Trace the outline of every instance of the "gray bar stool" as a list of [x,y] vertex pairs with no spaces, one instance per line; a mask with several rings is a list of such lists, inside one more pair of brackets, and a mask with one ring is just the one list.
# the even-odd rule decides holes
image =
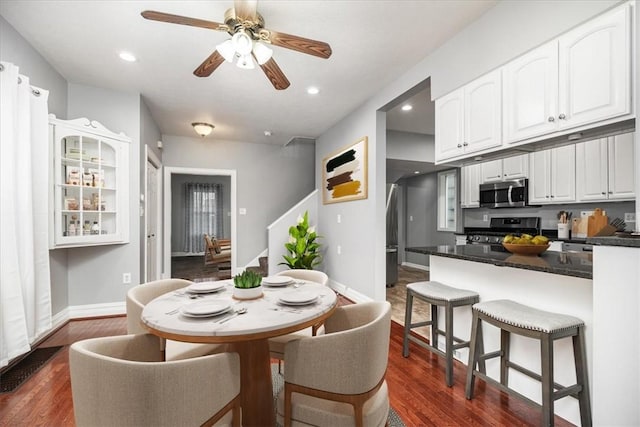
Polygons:
[[[540,310],[508,300],[497,300],[478,303],[473,306],[472,332],[466,383],[466,398],[472,400],[476,376],[510,394],[521,398],[536,406],[540,405],[512,389],[508,388],[508,379],[509,367],[541,382],[542,388],[542,402],[543,426],[554,426],[554,401],[570,395],[579,400],[581,423],[583,427],[592,425],[588,380],[584,331],[584,322],[580,319],[572,316]],[[541,340],[541,376],[509,360],[510,340],[511,333]],[[553,344],[556,339],[572,337],[576,379],[576,384],[569,386],[563,386],[554,382],[553,373]],[[489,353],[484,353],[481,320],[501,329],[501,350]],[[489,377],[484,373],[475,369],[476,365],[499,356],[501,361],[499,382]],[[482,371],[484,366],[480,365]]]
[[[403,350],[403,357],[409,357],[409,340],[421,346],[434,353],[444,357],[446,362],[445,377],[447,386],[451,387],[453,383],[453,351],[462,348],[469,346],[469,342],[458,338],[453,335],[453,307],[470,306],[479,301],[479,295],[472,291],[454,288],[435,281],[413,282],[407,286],[407,290]],[[431,320],[415,323],[411,323],[413,301],[414,297],[431,304]],[[427,343],[415,337],[410,335],[410,330],[421,326],[431,326],[431,341]],[[439,330],[438,325],[438,306],[444,307],[445,313],[445,330]],[[445,353],[438,349],[438,335],[444,335],[446,347]]]

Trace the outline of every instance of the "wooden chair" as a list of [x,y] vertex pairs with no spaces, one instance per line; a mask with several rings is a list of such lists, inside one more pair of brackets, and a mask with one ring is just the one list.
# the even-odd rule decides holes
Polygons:
[[391,307],[388,302],[369,302],[339,307],[325,322],[326,334],[292,341],[285,346],[285,359],[284,390],[278,395],[277,412],[278,422],[287,427],[293,425],[347,425],[381,427],[386,425],[389,411],[388,391],[385,379],[388,357]]
[[211,238],[208,234],[204,234],[205,244],[205,249],[204,266],[215,266],[219,267],[223,264],[230,264],[231,260],[231,241],[228,239],[219,239]]
[[132,426],[139,427],[188,425],[193,426],[241,426],[240,389],[240,361],[237,353],[225,353],[184,360],[163,362],[156,336],[147,334],[104,337],[78,341],[69,348],[69,363],[75,421],[77,426]]

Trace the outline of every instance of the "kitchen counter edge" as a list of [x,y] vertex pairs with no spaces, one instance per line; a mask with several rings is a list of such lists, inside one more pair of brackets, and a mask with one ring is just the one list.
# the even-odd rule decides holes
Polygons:
[[[562,275],[587,279],[593,279],[593,270],[591,265],[582,265],[581,260],[590,259],[591,255],[576,253],[547,251],[541,256],[512,256],[512,254],[492,251],[482,253],[476,249],[481,245],[459,245],[453,246],[410,247],[404,248],[408,252],[439,256],[509,267]],[[579,269],[573,265],[580,265]]]

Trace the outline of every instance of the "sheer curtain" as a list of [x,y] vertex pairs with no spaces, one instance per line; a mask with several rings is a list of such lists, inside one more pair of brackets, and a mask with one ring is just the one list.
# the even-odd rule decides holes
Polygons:
[[222,195],[223,193],[221,184],[198,183],[184,183],[184,193],[186,198],[185,215],[185,227],[184,246],[183,251],[189,253],[201,253],[205,251],[204,236],[205,233],[218,238],[222,238],[223,228],[223,206]]
[[31,87],[28,78],[19,74],[19,67],[3,61],[0,65],[0,318],[0,367],[7,365],[10,360],[30,350],[30,345],[52,327],[48,235],[49,218],[48,205],[49,192],[48,91]]

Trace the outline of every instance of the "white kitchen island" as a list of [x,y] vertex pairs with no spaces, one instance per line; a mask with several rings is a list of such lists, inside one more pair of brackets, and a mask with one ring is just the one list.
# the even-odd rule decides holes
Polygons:
[[[478,291],[481,301],[509,299],[544,310],[573,315],[585,321],[587,359],[594,426],[640,426],[640,318],[637,311],[640,306],[640,248],[618,248],[606,246],[595,246],[593,256],[582,254],[546,253],[539,257],[524,257],[484,250],[479,246],[445,246],[429,248],[408,248],[409,251],[430,254],[430,279],[453,286]],[[576,383],[571,339],[557,341],[555,345],[554,373],[556,382],[567,386]],[[535,372],[540,372],[540,348],[538,340],[512,335],[511,359]],[[511,369],[509,386],[537,402],[541,402],[541,388],[539,383]],[[581,425],[577,399],[568,397],[555,402],[556,414],[575,424]],[[465,339],[470,335],[471,311],[468,306],[455,311],[454,334]],[[483,331],[486,352],[499,349],[499,330],[485,324]],[[487,360],[487,375],[499,380],[499,359]],[[467,365],[468,352],[465,348],[457,353],[457,358]]]

